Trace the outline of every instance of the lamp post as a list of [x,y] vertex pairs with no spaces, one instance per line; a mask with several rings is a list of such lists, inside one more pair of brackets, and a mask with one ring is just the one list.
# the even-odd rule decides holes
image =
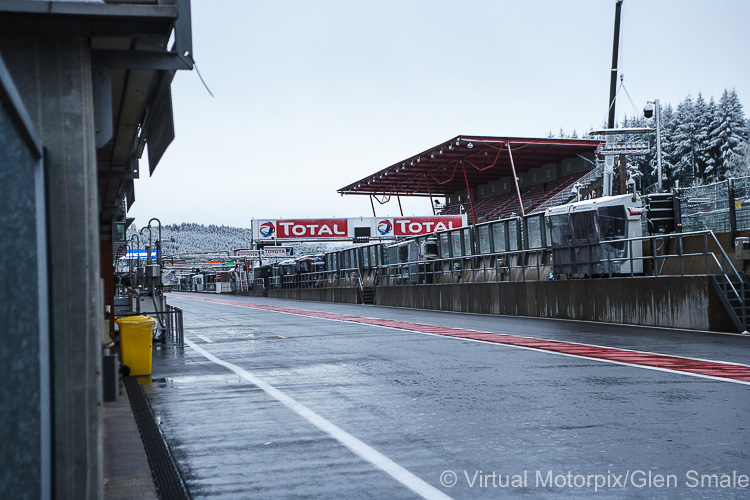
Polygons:
[[[135,269],[137,270],[139,266],[140,244],[140,239],[138,234],[133,234],[130,239],[131,242],[135,239],[137,243],[136,252],[136,262]],[[129,271],[132,272],[132,253],[131,255],[131,259],[129,259]],[[131,250],[132,252],[132,247]]]
[[658,98],[653,101],[647,101],[647,105],[644,109],[644,116],[647,118],[655,117],[656,138],[657,152],[657,192],[662,192],[662,166],[661,151],[660,128],[660,104]]
[[156,248],[157,252],[156,259],[157,265],[161,266],[162,253],[161,248],[162,244],[161,221],[157,218],[151,218],[148,223],[149,230],[153,221],[156,221],[158,224],[158,240],[156,244]]
[[149,241],[148,245],[143,244],[146,249],[146,264],[147,266],[151,265],[151,247],[152,235],[151,228],[150,226],[146,226],[141,229],[139,233],[142,237],[143,235],[143,231],[148,230],[149,234]]

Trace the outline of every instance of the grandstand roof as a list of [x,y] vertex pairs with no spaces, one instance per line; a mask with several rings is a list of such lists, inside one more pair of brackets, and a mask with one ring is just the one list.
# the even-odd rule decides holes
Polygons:
[[467,184],[472,187],[512,175],[511,154],[517,175],[547,163],[555,163],[579,155],[595,153],[602,141],[586,139],[522,138],[459,135],[452,139],[392,165],[336,191],[342,194],[426,196],[443,196],[464,190]]

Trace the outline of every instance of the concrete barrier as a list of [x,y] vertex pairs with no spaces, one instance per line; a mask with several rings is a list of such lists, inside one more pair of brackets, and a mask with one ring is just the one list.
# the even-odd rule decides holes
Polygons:
[[377,288],[377,305],[461,312],[566,319],[715,331],[735,332],[735,328],[706,275],[685,277],[649,277],[522,282],[400,286],[382,286]]
[[287,289],[275,289],[267,291],[269,297],[299,300],[305,300],[327,302],[350,303],[359,303],[359,289],[355,287],[353,288],[348,287],[346,288],[309,288]]

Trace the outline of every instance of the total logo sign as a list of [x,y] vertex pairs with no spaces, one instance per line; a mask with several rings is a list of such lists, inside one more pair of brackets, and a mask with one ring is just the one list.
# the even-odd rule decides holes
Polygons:
[[344,238],[348,237],[348,223],[347,219],[297,219],[295,220],[286,220],[264,221],[259,223],[258,230],[258,238],[295,239],[328,238]]
[[254,236],[259,239],[291,240],[298,239],[320,239],[345,240],[354,237],[354,228],[369,227],[373,237],[386,239],[390,238],[418,236],[458,228],[466,225],[466,215],[441,216],[365,218],[349,219],[340,218],[318,219],[253,220]]
[[376,226],[378,236],[385,237],[389,236],[393,236],[393,224],[392,220],[388,219],[380,219],[377,223],[377,228]]
[[466,224],[465,216],[461,215],[455,216],[410,217],[394,218],[394,236],[416,236],[458,228]]
[[276,229],[274,223],[270,221],[264,221],[259,226],[259,234],[261,238],[273,238],[276,232]]

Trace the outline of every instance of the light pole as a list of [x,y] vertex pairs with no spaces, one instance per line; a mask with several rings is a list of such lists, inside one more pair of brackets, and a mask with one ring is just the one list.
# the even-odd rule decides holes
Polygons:
[[[135,237],[137,243],[136,258],[136,262],[135,269],[137,270],[139,266],[140,262],[139,263],[140,247],[140,239],[138,234],[136,233],[131,236],[130,241],[132,242]],[[131,258],[129,261],[129,271],[133,272],[132,271],[132,255],[131,253]],[[131,250],[132,252],[132,247]]]
[[647,101],[647,105],[644,109],[644,115],[646,118],[650,118],[655,115],[656,140],[657,150],[657,192],[662,192],[662,168],[661,151],[660,128],[660,104],[658,98],[653,101]]
[[141,229],[139,234],[143,237],[143,232],[148,229],[149,235],[149,241],[148,245],[143,244],[146,249],[146,264],[147,266],[151,265],[151,247],[152,235],[151,228],[150,226],[146,226]]
[[156,259],[157,265],[161,266],[161,257],[162,259],[161,250],[162,242],[161,225],[161,221],[157,218],[151,218],[148,223],[149,230],[153,221],[157,221],[158,225],[158,240],[156,248],[157,252]]

